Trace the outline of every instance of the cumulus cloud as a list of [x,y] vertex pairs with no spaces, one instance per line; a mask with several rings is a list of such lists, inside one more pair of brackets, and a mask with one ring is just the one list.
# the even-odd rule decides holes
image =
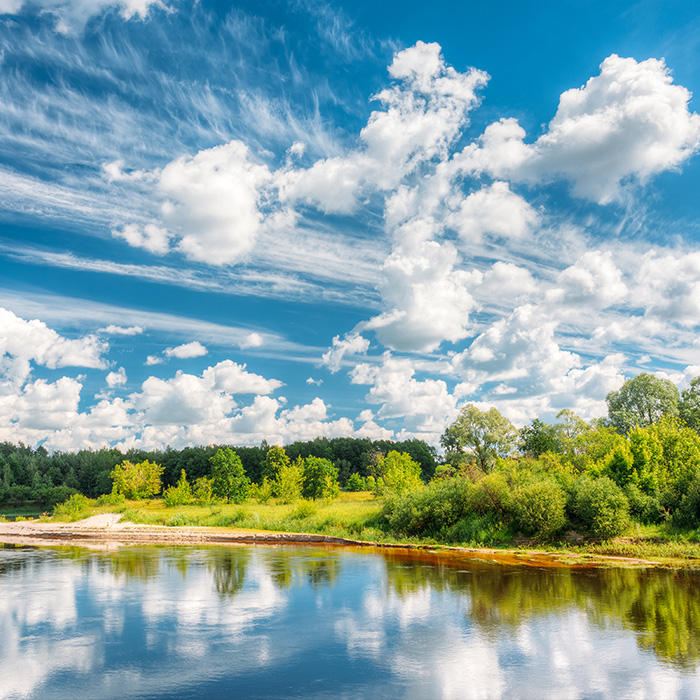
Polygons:
[[204,356],[208,353],[207,348],[197,341],[194,341],[174,347],[165,348],[164,355],[168,357],[175,357],[181,359],[186,359]]
[[113,388],[125,384],[127,380],[127,376],[124,367],[120,367],[116,372],[110,372],[106,377],[106,382],[109,388]]
[[346,357],[366,354],[370,344],[368,340],[356,332],[350,332],[341,339],[340,336],[335,336],[332,341],[332,345],[330,349],[322,355],[322,364],[327,367],[331,373],[335,373],[340,370]]
[[526,200],[512,192],[507,182],[494,182],[493,184],[470,194],[462,200],[458,208],[446,218],[446,223],[456,229],[462,239],[469,243],[480,242],[484,235],[504,239],[518,239],[526,235],[538,222],[538,214]]
[[576,195],[604,204],[619,198],[621,187],[632,178],[642,183],[658,173],[677,168],[696,151],[700,142],[700,116],[688,110],[691,93],[684,86],[675,85],[663,60],[649,59],[641,62],[612,54],[600,65],[600,74],[589,79],[585,86],[567,91],[561,95],[558,109],[546,132],[532,144],[524,143],[525,133],[515,119],[504,119],[487,127],[479,143],[468,146],[461,155],[461,166],[473,172],[487,172],[495,177],[526,182],[550,181],[557,176],[570,180]]
[[13,386],[23,383],[30,373],[32,362],[53,369],[71,366],[106,369],[106,363],[103,356],[109,348],[108,344],[92,335],[87,335],[77,339],[67,339],[37,319],[26,321],[5,308],[0,308],[0,384],[8,383]]
[[672,320],[686,326],[695,326],[700,324],[700,252],[662,254],[652,250],[644,255],[634,276],[636,284],[634,295],[635,301],[643,306],[647,315],[655,318]]
[[[421,437],[435,444],[446,426],[456,417],[457,409],[456,398],[449,393],[446,382],[440,379],[417,379],[414,364],[407,358],[400,358],[393,356],[387,351],[383,355],[381,364],[372,365],[365,363],[358,364],[350,373],[352,383],[371,386],[365,400],[369,403],[380,406],[376,414],[377,418],[390,420],[399,419],[403,429],[400,435]],[[362,417],[370,419],[368,413]]]
[[616,266],[612,259],[612,253],[608,251],[589,251],[580,257],[575,264],[567,268],[558,276],[556,288],[547,292],[549,300],[568,305],[582,305],[604,308],[624,301],[628,293],[627,287],[622,280],[622,272]]
[[481,279],[481,274],[458,269],[459,256],[453,245],[430,240],[409,242],[398,245],[383,265],[380,287],[385,311],[362,325],[364,329],[375,330],[382,343],[395,350],[408,351],[429,351],[435,349],[445,340],[454,342],[465,338],[468,333],[470,312],[475,309],[476,304],[468,289]]
[[467,114],[478,102],[476,90],[487,82],[487,74],[476,70],[460,73],[445,63],[438,44],[418,41],[416,45],[397,53],[389,69],[389,74],[397,82],[375,96],[384,109],[374,111],[360,134],[360,147],[346,155],[320,160],[307,170],[290,170],[282,175],[280,182],[283,199],[293,202],[299,200],[313,203],[325,212],[349,212],[354,209],[359,191],[364,187],[388,190],[395,187],[421,163],[436,157],[445,157],[447,150],[467,121]]
[[239,342],[239,347],[242,349],[246,349],[260,347],[264,344],[264,339],[259,333],[255,332],[251,332],[246,336]]

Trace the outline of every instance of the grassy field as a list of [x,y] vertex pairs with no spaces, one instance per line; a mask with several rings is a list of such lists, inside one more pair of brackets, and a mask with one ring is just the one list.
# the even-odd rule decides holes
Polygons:
[[[119,505],[99,505],[91,500],[85,510],[52,520],[77,520],[97,513],[121,512],[127,521],[147,525],[220,527],[247,530],[310,533],[376,542],[398,542],[432,545],[448,544],[434,539],[398,537],[388,532],[386,523],[381,516],[382,502],[369,492],[342,493],[336,500],[302,501],[291,504],[276,503],[273,499],[265,504],[253,500],[244,504],[215,504],[204,506],[191,505],[167,508],[161,499],[142,501],[127,501]],[[668,524],[639,526],[635,522],[623,536],[607,542],[582,542],[568,536],[559,541],[544,542],[513,536],[479,541],[448,542],[453,546],[479,547],[484,546],[502,549],[538,549],[557,552],[569,552],[659,560],[700,564],[700,531],[676,532]]]

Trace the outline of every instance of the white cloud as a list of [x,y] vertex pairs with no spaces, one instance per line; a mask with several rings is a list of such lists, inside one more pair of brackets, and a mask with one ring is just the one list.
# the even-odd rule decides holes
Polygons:
[[204,356],[208,353],[207,348],[197,341],[194,341],[174,347],[165,348],[164,355],[168,357],[175,357],[181,359],[187,359]]
[[[366,398],[368,403],[380,406],[376,414],[377,418],[388,420],[399,420],[403,430],[400,435],[404,437],[415,435],[435,444],[446,426],[457,416],[456,398],[448,392],[446,382],[442,380],[428,379],[420,380],[415,377],[416,371],[410,359],[393,357],[388,351],[383,354],[382,364],[376,365],[365,363],[357,365],[350,373],[352,384],[371,385]],[[369,418],[368,413],[362,417]]]
[[628,293],[627,287],[622,280],[622,273],[613,262],[611,251],[589,251],[579,258],[574,265],[567,268],[558,276],[556,288],[548,292],[547,297],[552,301],[566,305],[570,305],[603,308],[625,301]]
[[[468,289],[481,279],[481,274],[456,269],[459,259],[456,249],[448,242],[443,243],[427,240],[412,241],[410,233],[406,238],[406,243],[400,243],[384,263],[383,274],[380,284],[385,311],[362,325],[362,329],[375,330],[382,343],[395,350],[408,351],[429,351],[435,349],[444,341],[457,342],[468,335],[470,313],[477,306]],[[416,224],[408,224],[404,228],[415,228]]]
[[255,332],[251,332],[244,338],[239,342],[239,347],[242,349],[261,347],[264,343],[264,339],[259,333]]
[[306,383],[309,384],[319,386],[323,384],[323,380],[321,379],[314,379],[313,377],[309,377],[306,379]]
[[99,328],[96,332],[112,335],[122,335],[129,336],[138,335],[143,333],[143,328],[140,326],[133,326],[125,327],[111,324],[103,328]]
[[691,93],[682,86],[674,85],[670,73],[663,60],[650,59],[641,62],[612,54],[600,65],[601,72],[580,88],[569,90],[561,95],[559,107],[546,132],[531,145],[524,143],[525,133],[515,119],[504,119],[489,126],[478,144],[469,145],[458,159],[465,170],[490,173],[495,177],[527,182],[549,181],[561,176],[571,182],[575,194],[604,204],[619,198],[622,186],[631,178],[643,183],[653,175],[677,168],[696,151],[700,142],[700,116],[687,110]]
[[653,318],[675,321],[686,326],[697,326],[700,322],[700,252],[659,254],[653,250],[644,255],[634,275],[637,286],[634,291],[634,301],[645,309],[646,313]]
[[144,21],[152,8],[166,8],[160,0],[2,0],[0,7],[0,14],[16,14],[27,9],[38,9],[40,13],[48,13],[54,18],[56,31],[62,34],[70,34],[82,31],[89,20],[110,10],[117,10],[120,16],[127,21],[136,17]]
[[143,226],[135,224],[128,224],[120,229],[114,229],[111,234],[116,238],[120,238],[124,240],[133,247],[143,248],[149,252],[162,255],[169,251],[171,234],[164,228],[159,227],[153,224],[147,224]]
[[332,341],[332,345],[330,349],[322,355],[322,364],[327,367],[332,374],[340,370],[347,356],[365,355],[370,345],[368,340],[356,332],[350,332],[341,340],[340,336],[335,336]]
[[512,192],[507,182],[494,182],[493,184],[470,194],[460,203],[459,208],[446,219],[446,223],[457,230],[463,240],[469,243],[480,242],[484,235],[505,239],[516,239],[524,237],[538,222],[538,214],[522,197]]
[[106,377],[106,382],[109,387],[112,388],[123,385],[127,382],[127,376],[124,367],[120,367],[116,372],[110,372]]
[[145,364],[148,366],[152,366],[166,363],[165,362],[165,358],[159,355],[148,355]]
[[52,369],[73,366],[95,368],[106,368],[106,363],[102,356],[110,348],[105,342],[92,335],[87,335],[77,339],[68,339],[60,335],[37,319],[26,321],[5,308],[0,308],[0,385],[8,381],[12,386],[21,385],[30,374],[32,362]]

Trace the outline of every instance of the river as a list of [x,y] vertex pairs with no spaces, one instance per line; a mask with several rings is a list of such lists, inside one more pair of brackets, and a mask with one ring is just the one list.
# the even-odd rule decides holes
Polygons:
[[140,547],[98,550],[73,547],[23,547],[0,544],[0,697],[5,698],[320,698],[700,698],[700,571],[679,570],[538,568],[398,552],[295,546]]

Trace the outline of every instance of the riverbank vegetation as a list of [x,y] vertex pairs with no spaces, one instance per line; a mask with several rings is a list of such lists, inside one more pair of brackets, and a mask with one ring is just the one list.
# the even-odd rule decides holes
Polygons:
[[[341,438],[256,448],[208,447],[165,452],[161,464],[153,453],[134,453],[114,464],[106,475],[100,470],[90,489],[80,490],[66,483],[55,484],[50,475],[64,455],[43,456],[48,462],[59,461],[47,470],[43,489],[71,489],[54,511],[55,517],[72,520],[96,508],[118,510],[135,522],[169,525],[196,525],[319,533],[356,539],[498,546],[530,545],[576,548],[638,556],[654,551],[660,556],[700,557],[700,401],[700,382],[696,378],[682,396],[670,382],[648,375],[639,375],[608,396],[608,418],[587,422],[566,409],[552,425],[536,420],[519,431],[495,409],[485,411],[468,404],[441,437],[444,459],[420,440],[395,443]],[[116,451],[102,450],[96,463],[104,467]],[[2,481],[5,495],[18,485]],[[13,461],[4,457],[3,476]]]

